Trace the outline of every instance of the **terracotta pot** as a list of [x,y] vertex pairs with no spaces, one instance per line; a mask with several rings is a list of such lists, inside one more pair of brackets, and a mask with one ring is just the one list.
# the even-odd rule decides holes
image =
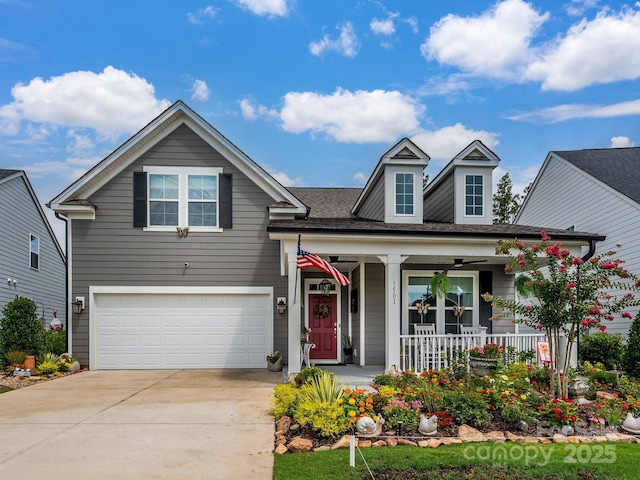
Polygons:
[[25,358],[24,363],[25,369],[30,369],[31,373],[35,375],[36,370],[35,369],[36,365],[35,364],[35,357],[32,355],[27,355]]

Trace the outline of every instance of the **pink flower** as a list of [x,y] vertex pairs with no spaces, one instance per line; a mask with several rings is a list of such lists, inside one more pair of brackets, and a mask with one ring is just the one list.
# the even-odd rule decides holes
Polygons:
[[630,319],[632,318],[632,315],[628,312],[624,312],[622,315],[622,317]]
[[571,261],[572,265],[578,266],[582,264],[583,262],[582,258],[580,257],[575,257],[572,262]]
[[526,305],[525,308],[527,311],[531,311],[532,307],[531,305]]
[[566,284],[566,290],[569,290],[576,287],[577,284],[573,282]]
[[542,230],[540,233],[543,241],[547,241],[551,239],[546,233],[545,230]]
[[525,247],[525,244],[522,242],[519,241],[515,243],[516,246],[521,249]]
[[604,325],[600,325],[599,329],[604,332],[605,331],[607,327]]
[[577,298],[577,296],[575,295],[571,295],[570,298],[571,301],[575,301]]
[[630,292],[625,295],[626,300],[627,299],[633,299],[634,297],[634,295]]
[[542,324],[538,324],[537,327],[537,329],[542,330],[544,328]]
[[559,268],[559,272],[564,274],[565,272],[566,274],[566,267],[563,265],[562,264]]
[[606,316],[607,320],[612,321],[614,320],[614,316],[609,314],[609,315]]
[[587,327],[589,326],[589,321],[586,319],[584,319],[581,323],[582,326]]
[[519,265],[524,266],[526,265],[526,261],[522,260],[518,262]]
[[613,269],[618,267],[618,263],[616,262],[610,261],[606,261],[608,262],[604,262],[601,266],[601,268],[606,269]]

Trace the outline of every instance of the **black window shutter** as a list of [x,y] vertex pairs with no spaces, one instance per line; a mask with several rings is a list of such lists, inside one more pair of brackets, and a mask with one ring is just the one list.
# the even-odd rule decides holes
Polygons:
[[219,177],[219,228],[232,228],[232,174],[220,174]]
[[[480,326],[483,326],[487,327],[487,333],[492,333],[492,321],[489,319],[492,315],[492,307],[490,303],[485,301],[482,297],[479,297],[479,316]],[[479,271],[479,295],[486,293],[493,293],[492,282],[492,271]]]
[[147,172],[134,172],[133,183],[133,227],[147,227]]

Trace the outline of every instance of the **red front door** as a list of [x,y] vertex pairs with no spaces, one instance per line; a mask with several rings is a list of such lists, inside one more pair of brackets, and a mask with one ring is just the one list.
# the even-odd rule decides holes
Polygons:
[[318,295],[308,295],[308,309],[309,327],[311,330],[309,337],[310,342],[315,343],[315,348],[310,349],[310,360],[337,360],[337,295],[332,295],[324,296]]

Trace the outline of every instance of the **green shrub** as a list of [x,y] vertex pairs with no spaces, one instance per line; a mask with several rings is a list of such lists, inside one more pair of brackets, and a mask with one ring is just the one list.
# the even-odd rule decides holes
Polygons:
[[337,402],[331,403],[324,401],[301,400],[296,407],[294,418],[302,425],[310,428],[319,434],[324,437],[333,437],[347,430],[347,421],[344,410]]
[[413,401],[409,402],[393,398],[383,410],[383,416],[388,424],[392,427],[411,432],[417,429],[421,412],[421,403],[418,401]]
[[532,424],[536,419],[530,407],[524,405],[520,403],[515,402],[505,404],[500,412],[500,414],[503,420],[508,423],[513,423],[517,422],[522,421]]
[[640,378],[640,310],[636,315],[630,327],[626,349],[623,358],[623,363],[624,369],[628,374],[630,376],[636,378]]
[[581,336],[579,340],[579,348],[578,352],[579,360],[583,362],[587,361],[594,364],[600,362],[609,370],[614,368],[614,364],[617,368],[621,368],[625,349],[623,339],[620,334],[610,334],[606,332],[599,332]]
[[306,383],[320,374],[323,370],[315,366],[306,367],[301,370],[296,376],[294,380],[297,386],[299,387]]
[[532,384],[537,386],[537,389],[542,390],[550,387],[550,373],[548,368],[542,368],[534,368],[529,371],[528,376]]
[[38,319],[36,303],[31,300],[23,297],[16,297],[14,300],[6,304],[2,311],[3,318],[0,321],[0,351],[5,352],[9,352],[13,350],[23,350],[29,355],[40,355],[44,350],[44,328]]
[[471,392],[460,389],[447,392],[443,401],[445,408],[458,425],[465,424],[475,427],[480,427],[486,424],[491,420],[492,416],[489,410],[489,405],[482,395],[476,392]]
[[300,391],[295,385],[284,383],[276,386],[274,390],[274,403],[271,412],[276,418],[276,420],[284,416],[293,416],[298,399],[298,395]]
[[44,351],[60,355],[67,351],[66,344],[66,330],[60,330],[56,331],[47,329],[44,333],[44,342],[45,344]]

